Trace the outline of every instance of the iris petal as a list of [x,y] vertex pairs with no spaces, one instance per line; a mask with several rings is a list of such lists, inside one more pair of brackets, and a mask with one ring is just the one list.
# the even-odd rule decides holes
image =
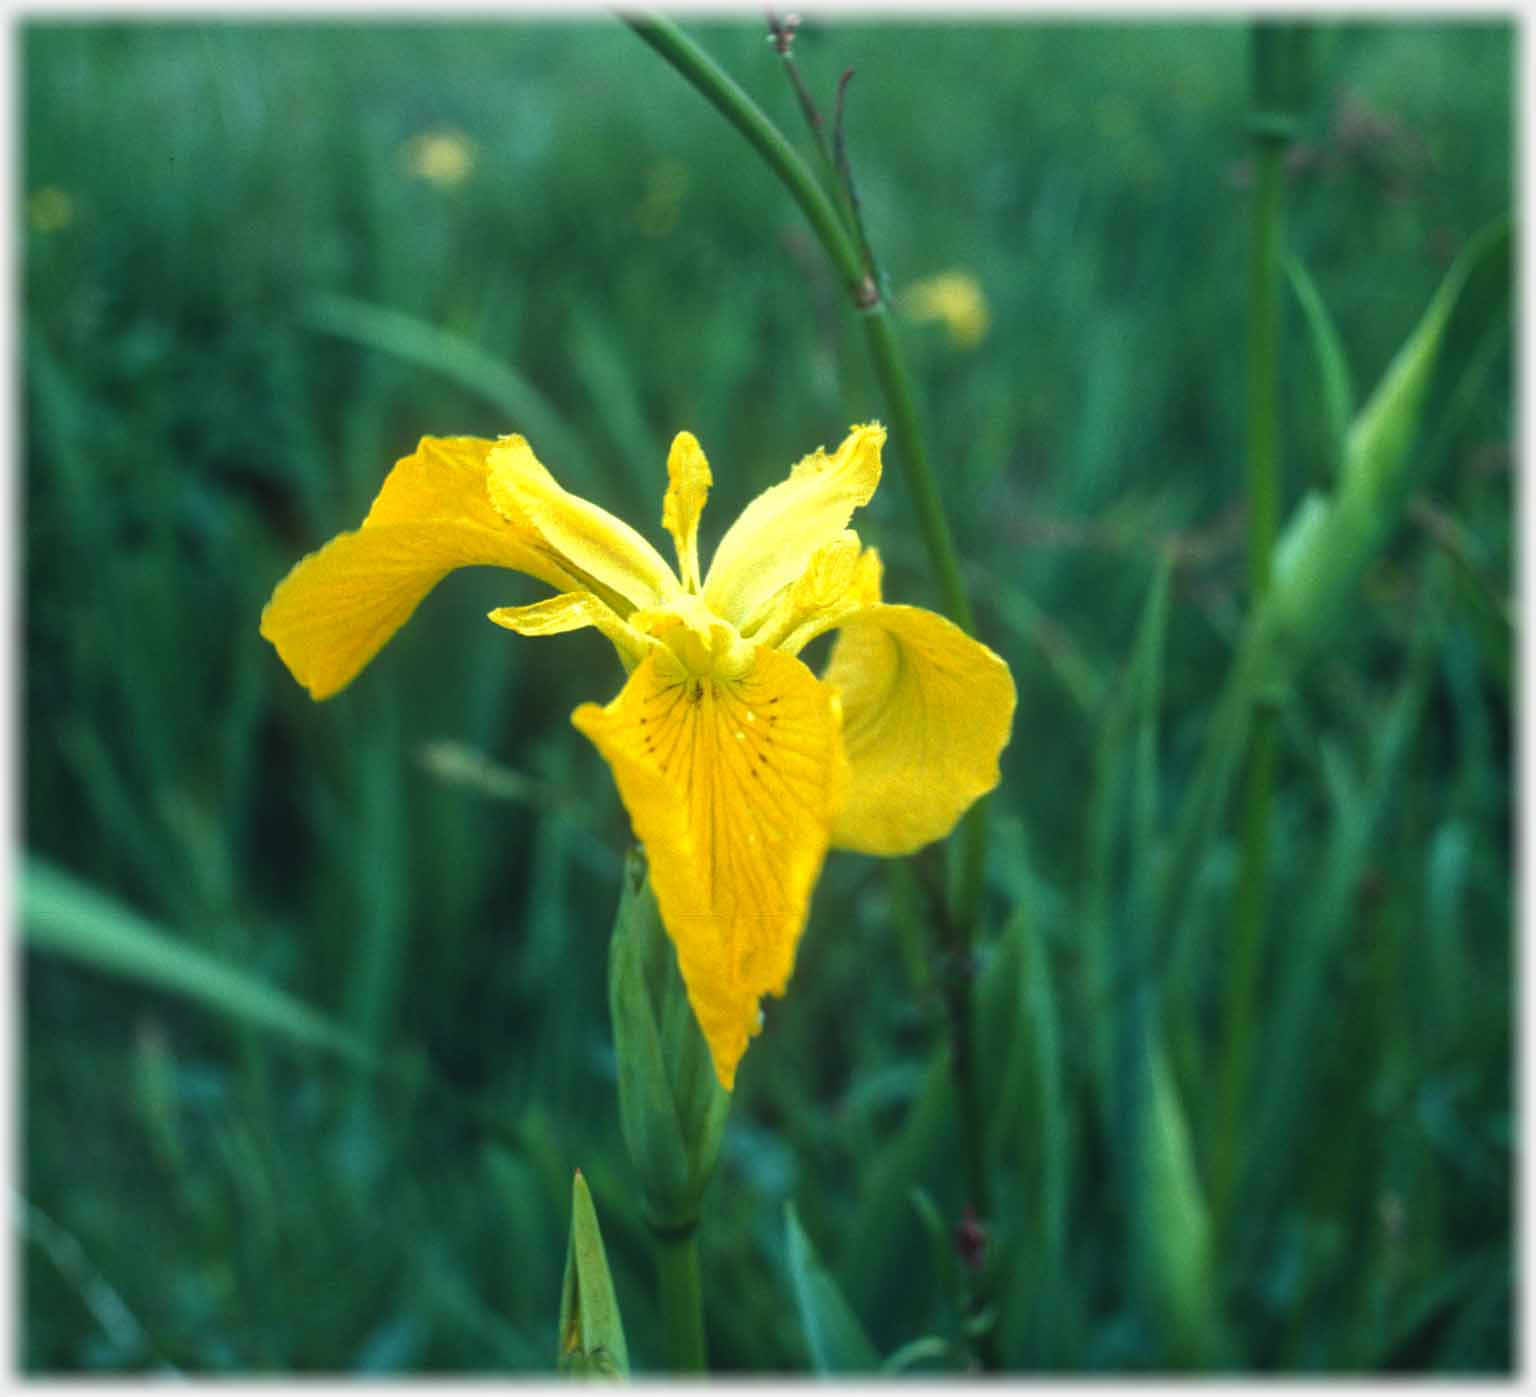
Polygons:
[[590,502],[563,489],[521,436],[508,436],[497,443],[489,458],[489,494],[492,505],[512,522],[526,521],[570,567],[610,593],[606,598],[623,614],[639,606],[651,606],[681,589],[669,565],[648,541],[627,523]]
[[1008,666],[1000,657],[939,614],[911,606],[875,605],[845,618],[823,679],[842,694],[844,745],[851,769],[848,797],[834,822],[833,846],[886,856],[904,855],[948,834],[967,808],[999,782],[998,756],[1010,738],[1017,693]]
[[692,677],[669,655],[652,656],[638,666],[617,698],[605,707],[586,704],[573,713],[573,724],[594,742],[611,767],[638,839],[644,843],[663,921],[677,950],[680,972],[722,1085],[730,1089],[749,1038],[758,1031],[760,996],[784,992],[845,783],[837,697],[797,659],[759,648],[750,669],[734,680]]
[[815,553],[845,531],[854,510],[868,502],[879,483],[885,430],[877,424],[855,427],[832,456],[820,449],[797,464],[787,480],[765,491],[749,504],[721,540],[704,583],[704,601],[719,615],[742,628],[775,594],[801,576]]
[[318,701],[343,689],[378,652],[443,576],[455,568],[482,563],[522,571],[565,591],[578,584],[537,531],[497,513],[486,496],[486,459],[495,443],[477,438],[427,438],[392,469],[360,530],[342,534],[300,561],[276,588],[261,617],[261,634],[274,645],[288,668]]
[[816,552],[801,577],[785,588],[761,611],[761,620],[749,633],[754,641],[796,656],[810,640],[842,623],[847,616],[881,601],[882,564],[875,548],[861,549],[857,535],[850,529]]

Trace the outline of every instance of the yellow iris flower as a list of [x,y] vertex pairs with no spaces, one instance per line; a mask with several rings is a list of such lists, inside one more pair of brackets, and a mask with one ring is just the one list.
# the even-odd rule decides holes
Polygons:
[[935,275],[911,284],[903,294],[900,303],[908,318],[919,322],[938,321],[944,325],[953,344],[960,349],[973,350],[986,338],[990,322],[988,304],[980,283],[974,275],[962,268]]
[[[749,1038],[759,1030],[761,995],[784,993],[827,848],[900,856],[947,834],[970,805],[998,783],[997,758],[1010,733],[1016,691],[1006,662],[937,613],[881,601],[881,561],[846,525],[879,484],[884,429],[855,426],[836,452],[815,451],[746,508],[721,540],[706,575],[701,576],[696,531],[713,477],[696,438],[680,432],[670,450],[662,522],[676,544],[678,572],[631,526],[561,487],[523,439],[426,438],[391,471],[362,525],[305,558],[279,583],[261,617],[261,632],[316,700],[336,694],[362,670],[446,572],[465,565],[498,564],[530,575],[558,589],[548,600],[489,613],[498,625],[534,637],[593,626],[613,643],[629,677],[612,703],[580,705],[571,719],[609,762],[636,835],[646,848],[653,890],[720,1082],[729,1090]],[[841,631],[820,679],[796,656],[808,642],[834,627]]]
[[417,134],[400,149],[407,169],[412,176],[449,190],[463,183],[473,174],[476,158],[475,144],[466,136],[455,128],[438,128]]

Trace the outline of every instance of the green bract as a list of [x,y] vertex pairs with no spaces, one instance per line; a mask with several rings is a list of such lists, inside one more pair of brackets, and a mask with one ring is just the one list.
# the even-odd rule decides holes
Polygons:
[[707,1045],[692,1015],[648,878],[644,854],[636,847],[627,858],[621,899],[610,948],[609,991],[617,1057],[621,1125],[627,1148],[641,1180],[648,1220],[662,1231],[691,1229],[697,1220],[700,1199],[713,1171],[732,1096],[719,1085]]

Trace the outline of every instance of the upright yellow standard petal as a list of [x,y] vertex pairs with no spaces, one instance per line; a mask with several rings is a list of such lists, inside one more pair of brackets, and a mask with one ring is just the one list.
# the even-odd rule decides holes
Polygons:
[[722,1085],[730,1089],[748,1040],[760,1027],[759,999],[764,993],[781,994],[787,983],[845,783],[837,697],[796,659],[760,648],[746,672],[731,680],[693,677],[670,653],[647,657],[608,707],[586,704],[573,714],[573,724],[591,739],[611,766],[637,836],[645,846],[663,922],[677,949],[680,971]]
[[714,612],[745,630],[748,624],[780,590],[800,577],[816,552],[845,531],[854,510],[868,502],[879,482],[885,430],[878,423],[855,427],[832,456],[819,449],[794,467],[788,480],[765,491],[749,504],[721,540],[704,583],[704,599]]
[[838,847],[885,856],[903,855],[948,834],[965,810],[999,782],[998,756],[1009,739],[1016,700],[1015,684],[1005,661],[940,615],[911,606],[875,605],[845,620],[823,678],[842,696],[844,745],[851,768],[849,795],[834,824],[832,842]]
[[840,625],[849,616],[881,601],[881,563],[875,548],[861,549],[857,535],[849,529],[831,543],[818,550],[799,579],[783,589],[760,613],[762,619],[749,631],[753,640],[795,656],[815,637]]
[[392,469],[360,530],[343,534],[299,562],[276,588],[262,615],[260,629],[297,679],[319,701],[345,687],[377,653],[442,577],[453,568],[484,563],[522,571],[565,591],[578,584],[532,526],[506,518],[493,509],[486,492],[487,458],[495,443],[477,438],[427,438]]
[[682,584],[690,592],[698,592],[701,584],[697,542],[698,523],[707,499],[712,478],[707,460],[696,438],[685,430],[675,436],[668,458],[668,488],[664,497],[662,524],[674,539]]
[[605,599],[620,603],[622,615],[637,607],[650,606],[677,593],[681,588],[669,565],[648,541],[624,521],[561,487],[521,435],[502,438],[491,452],[489,489],[491,504],[511,521],[527,521],[570,568],[610,593]]

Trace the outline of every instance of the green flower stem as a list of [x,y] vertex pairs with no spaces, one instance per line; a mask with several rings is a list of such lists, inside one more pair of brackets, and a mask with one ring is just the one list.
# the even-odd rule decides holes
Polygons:
[[[853,234],[801,156],[743,90],[669,19],[650,14],[625,21],[740,131],[778,175],[812,225],[863,322],[865,338],[888,410],[888,424],[946,611],[968,634],[975,634],[974,614],[924,442],[911,383],[887,307],[872,271],[860,254]],[[943,917],[950,983],[945,996],[949,1012],[954,1070],[973,1206],[986,1216],[980,1099],[971,1050],[972,1024],[973,940],[981,903],[987,830],[987,801],[975,803],[964,820],[962,855],[950,881],[950,896]]]
[[655,1231],[654,1236],[657,1261],[667,1370],[673,1374],[705,1372],[707,1362],[696,1226],[685,1230]]
[[[1254,131],[1255,184],[1250,235],[1247,332],[1247,409],[1248,569],[1252,601],[1256,604],[1268,592],[1279,510],[1279,455],[1278,352],[1285,201],[1284,160],[1288,142],[1267,124]],[[1261,21],[1256,26],[1255,42],[1262,45],[1271,27]]]
[[658,1273],[667,1365],[673,1372],[702,1372],[707,1361],[696,1232],[704,1193],[712,1176],[732,1099],[718,1082],[709,1050],[689,1004],[649,878],[647,861],[638,845],[626,857],[623,887],[609,951],[609,998],[617,1060],[620,1124],[641,1191],[641,1205],[652,1236]]
[[1293,683],[1341,625],[1366,569],[1385,547],[1402,518],[1416,476],[1414,447],[1428,390],[1448,324],[1469,281],[1475,279],[1503,305],[1507,295],[1511,223],[1506,216],[1478,233],[1448,272],[1415,329],[1404,342],[1348,432],[1338,487],[1328,496],[1312,494],[1293,512],[1276,554],[1285,564],[1274,571],[1266,600],[1246,617],[1238,648],[1211,714],[1198,762],[1184,794],[1161,868],[1151,925],[1158,930],[1148,956],[1130,968],[1140,975],[1154,974],[1183,932],[1184,912],[1250,739],[1253,716],[1268,698]]
[[[862,310],[866,340],[891,416],[890,426],[947,614],[970,635],[975,633],[974,614],[924,443],[910,383],[887,305],[883,300]],[[961,833],[962,857],[955,877],[951,878],[949,952],[958,987],[949,998],[957,1080],[975,1210],[984,1217],[988,1215],[981,1163],[982,1122],[969,1047],[971,1032],[971,992],[974,930],[979,920],[984,882],[989,800],[975,802],[963,819]]]
[[975,1213],[984,1220],[991,1216],[991,1201],[984,1161],[983,1140],[984,1115],[981,1103],[974,1053],[973,990],[975,978],[969,936],[965,928],[956,928],[950,951],[950,963],[944,989],[953,1055],[953,1068],[963,1140],[962,1151],[967,1197]]
[[1225,1234],[1236,1187],[1253,1057],[1255,1000],[1265,934],[1269,884],[1270,813],[1272,806],[1277,746],[1277,713],[1274,705],[1261,703],[1253,713],[1245,779],[1241,860],[1234,909],[1234,935],[1228,951],[1220,1077],[1215,1102],[1218,1118],[1212,1157],[1213,1220],[1219,1236]]
[[621,16],[628,24],[731,122],[777,173],[808,218],[856,304],[861,296],[878,295],[834,206],[800,156],[751,98],[669,18],[654,14]]
[[[836,172],[833,156],[829,148],[821,116],[795,62],[792,51],[792,32],[790,39],[781,46],[776,42],[783,68],[799,103],[816,150],[824,188],[836,188]],[[843,215],[844,226],[849,226],[845,209]]]
[[[1259,20],[1253,25],[1253,112],[1250,125],[1255,173],[1248,274],[1247,357],[1247,422],[1248,566],[1251,608],[1260,608],[1269,592],[1280,509],[1280,436],[1278,372],[1285,206],[1285,157],[1293,124],[1297,50],[1302,40],[1300,27]],[[1254,1003],[1264,943],[1269,884],[1270,823],[1277,752],[1277,714],[1272,704],[1262,704],[1253,714],[1246,769],[1242,851],[1225,988],[1224,1033],[1212,1158],[1213,1209],[1218,1235],[1225,1232],[1236,1185],[1254,1044]]]
[[882,300],[862,310],[866,340],[890,414],[890,427],[898,448],[898,454],[947,614],[969,634],[975,634],[974,615],[922,435],[911,386],[886,302]]
[[624,20],[737,128],[773,169],[807,217],[856,308],[863,313],[866,340],[889,411],[890,425],[946,610],[969,634],[974,632],[973,613],[922,436],[909,379],[886,305],[837,209],[801,156],[739,85],[669,19],[658,15],[626,16]]

